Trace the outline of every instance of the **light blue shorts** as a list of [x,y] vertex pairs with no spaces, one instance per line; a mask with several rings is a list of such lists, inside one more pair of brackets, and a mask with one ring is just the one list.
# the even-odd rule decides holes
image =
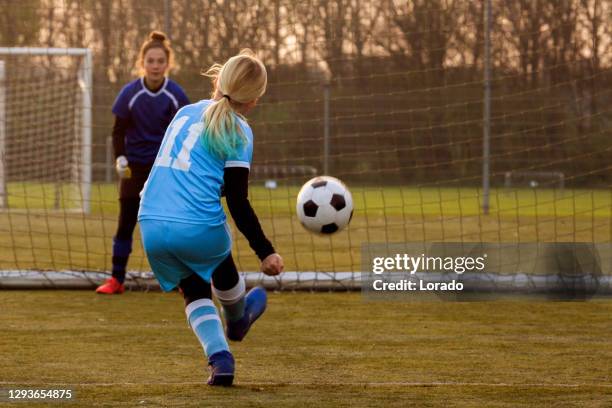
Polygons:
[[205,281],[210,282],[212,273],[229,254],[231,250],[232,241],[229,229],[226,223],[217,226],[212,226],[146,219],[139,222],[143,246],[150,265],[163,291],[170,291],[177,287],[180,281],[196,272]]

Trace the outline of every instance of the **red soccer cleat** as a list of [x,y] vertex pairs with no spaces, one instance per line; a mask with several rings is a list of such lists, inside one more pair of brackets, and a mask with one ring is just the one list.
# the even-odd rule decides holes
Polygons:
[[96,293],[101,294],[122,294],[125,290],[124,284],[120,283],[115,277],[111,277],[105,281],[105,283],[101,285],[96,289]]

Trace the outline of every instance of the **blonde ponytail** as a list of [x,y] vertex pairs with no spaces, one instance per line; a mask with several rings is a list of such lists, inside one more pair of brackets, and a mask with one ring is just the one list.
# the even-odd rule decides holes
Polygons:
[[254,101],[264,94],[267,86],[267,75],[265,67],[261,61],[257,59],[251,50],[245,49],[235,56],[231,58],[223,65],[215,64],[202,74],[212,78],[214,85],[213,97],[214,101],[206,110],[204,117],[204,131],[202,137],[203,144],[210,152],[223,159],[231,155],[246,143],[246,137],[243,133],[238,122],[238,118],[247,120],[235,110]]

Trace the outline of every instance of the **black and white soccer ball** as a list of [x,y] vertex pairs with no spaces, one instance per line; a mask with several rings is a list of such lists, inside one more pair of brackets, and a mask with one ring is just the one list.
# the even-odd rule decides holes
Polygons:
[[353,204],[352,195],[344,183],[334,177],[326,176],[320,176],[312,179],[305,183],[298,194],[296,208],[298,217],[302,225],[308,230],[318,234],[331,234],[341,230],[348,225],[351,220],[353,213]]

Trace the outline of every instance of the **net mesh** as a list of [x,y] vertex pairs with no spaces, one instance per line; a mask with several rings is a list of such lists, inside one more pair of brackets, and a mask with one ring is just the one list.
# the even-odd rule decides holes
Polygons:
[[[160,28],[169,20],[177,67],[171,74],[193,101],[209,97],[211,89],[198,73],[215,62],[222,62],[245,46],[254,49],[268,67],[269,89],[249,118],[256,138],[249,197],[266,232],[285,259],[287,274],[280,282],[288,288],[303,283],[306,288],[354,286],[359,278],[362,244],[405,242],[608,242],[612,241],[612,195],[609,157],[612,146],[612,65],[611,6],[601,0],[554,2],[511,2],[492,0],[491,51],[490,213],[482,212],[484,67],[484,2],[444,1],[366,1],[259,2],[246,0],[240,8],[225,2],[120,2],[111,0],[102,3],[73,2],[54,14],[42,12],[52,3],[41,1],[41,10],[29,16],[44,26],[62,25],[64,37],[47,41],[57,46],[80,44],[94,49],[93,128],[91,213],[70,212],[79,206],[78,195],[66,186],[78,184],[79,120],[76,63],[30,63],[17,73],[7,65],[7,95],[18,100],[8,104],[5,170],[9,193],[9,211],[0,212],[0,268],[6,276],[31,271],[54,284],[65,271],[86,271],[84,278],[96,282],[111,269],[111,245],[117,222],[117,190],[108,141],[113,119],[109,109],[122,86],[134,77],[138,46],[151,27]],[[355,202],[355,213],[349,228],[330,237],[315,236],[302,228],[295,214],[295,198],[303,182],[324,171],[348,184]],[[259,262],[230,220],[234,236],[234,257],[241,271],[259,271]],[[137,233],[128,268],[137,282],[151,276]],[[33,84],[33,73],[42,74],[46,84]],[[601,263],[609,276],[611,263]],[[27,149],[26,139],[37,147]],[[26,126],[39,121],[43,126]],[[37,35],[46,38],[41,27]]]
[[4,55],[5,75],[3,86],[5,94],[5,107],[3,115],[5,129],[4,148],[4,184],[6,188],[5,209],[70,211],[81,209],[82,201],[79,191],[82,128],[81,119],[83,106],[78,79],[78,68],[82,58],[29,55]]

